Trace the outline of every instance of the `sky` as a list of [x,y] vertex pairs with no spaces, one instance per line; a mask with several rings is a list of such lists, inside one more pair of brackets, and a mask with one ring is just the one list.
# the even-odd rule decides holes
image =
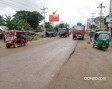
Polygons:
[[39,9],[44,7],[43,6],[49,9],[45,10],[48,11],[48,12],[45,17],[46,17],[45,21],[48,22],[49,20],[49,15],[53,12],[57,10],[56,14],[59,14],[59,20],[61,21],[57,22],[53,22],[56,24],[63,22],[66,23],[70,24],[71,26],[77,24],[75,23],[80,22],[84,24],[85,25],[87,21],[87,18],[91,18],[92,14],[90,13],[95,13],[94,16],[95,17],[99,16],[100,10],[101,9],[97,8],[100,4],[101,3],[103,3],[103,6],[105,6],[105,8],[103,8],[103,15],[105,16],[109,14],[109,4],[110,0],[0,0],[0,15],[5,16],[5,15],[9,15],[13,16],[16,12],[17,11],[22,10],[33,11],[37,11],[41,13],[42,11]]

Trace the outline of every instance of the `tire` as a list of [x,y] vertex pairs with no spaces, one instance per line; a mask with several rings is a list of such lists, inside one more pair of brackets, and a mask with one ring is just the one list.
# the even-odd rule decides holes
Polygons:
[[26,43],[24,43],[24,46],[26,46]]
[[63,36],[59,35],[60,38]]
[[82,40],[84,40],[84,36],[83,35]]
[[106,48],[103,48],[103,51],[106,51]]
[[10,45],[6,45],[7,48],[10,48]]
[[75,37],[73,35],[73,41]]

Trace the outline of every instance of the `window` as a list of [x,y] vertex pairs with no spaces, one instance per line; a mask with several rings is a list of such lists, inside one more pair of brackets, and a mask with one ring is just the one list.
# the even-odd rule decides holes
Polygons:
[[105,34],[101,34],[100,33],[99,38],[105,39],[109,39],[109,35]]

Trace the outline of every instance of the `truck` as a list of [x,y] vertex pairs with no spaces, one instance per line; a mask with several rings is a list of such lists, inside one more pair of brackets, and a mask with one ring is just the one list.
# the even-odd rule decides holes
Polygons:
[[69,37],[69,28],[59,28],[59,37]]
[[80,39],[84,40],[85,28],[84,24],[83,26],[82,23],[77,23],[77,25],[73,26],[72,31],[73,36],[73,40],[76,38],[82,38]]

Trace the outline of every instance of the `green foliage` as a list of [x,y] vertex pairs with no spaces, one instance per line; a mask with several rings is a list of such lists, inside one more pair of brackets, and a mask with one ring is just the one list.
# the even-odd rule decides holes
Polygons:
[[59,26],[59,28],[64,28],[65,26],[65,24],[64,23],[60,23]]
[[46,22],[45,24],[45,28],[53,27],[52,26],[50,22]]
[[32,12],[28,11],[17,11],[17,13],[13,16],[16,18],[22,19],[26,21],[33,29],[36,29],[39,24],[39,21],[43,20],[44,18],[39,12],[35,11]]
[[2,16],[0,16],[0,25],[4,25],[5,23],[5,22]]
[[8,28],[8,29],[12,30],[13,25],[12,24],[12,20],[11,22],[12,18],[11,16],[7,16],[7,14],[5,19],[4,17],[5,23],[5,24]]
[[24,20],[23,19],[15,18],[11,19],[13,18],[10,16],[5,16],[7,17],[3,20],[5,20],[5,24],[8,28],[10,30],[14,29],[19,30],[32,30],[31,26]]
[[13,25],[12,29],[23,30],[34,30],[32,28],[25,20],[21,19],[13,19],[12,21],[12,25]]
[[59,26],[59,28],[64,28],[69,27],[69,24],[65,23],[60,23]]
[[45,25],[46,31],[54,31],[53,27],[50,22],[46,22]]
[[58,32],[59,26],[60,25],[56,25],[54,28],[56,32]]
[[53,27],[48,27],[50,28],[46,28],[46,31],[50,32],[54,31]]
[[97,29],[97,26],[94,25],[90,25],[89,28],[94,30]]
[[42,31],[41,27],[37,27],[37,32],[42,32]]
[[55,26],[54,28],[57,33],[58,31],[59,28],[64,28],[69,27],[69,24],[67,23],[60,23],[60,24]]
[[108,29],[108,24],[110,23],[106,22],[106,18],[110,16],[108,14],[104,19],[104,24],[107,29]]

